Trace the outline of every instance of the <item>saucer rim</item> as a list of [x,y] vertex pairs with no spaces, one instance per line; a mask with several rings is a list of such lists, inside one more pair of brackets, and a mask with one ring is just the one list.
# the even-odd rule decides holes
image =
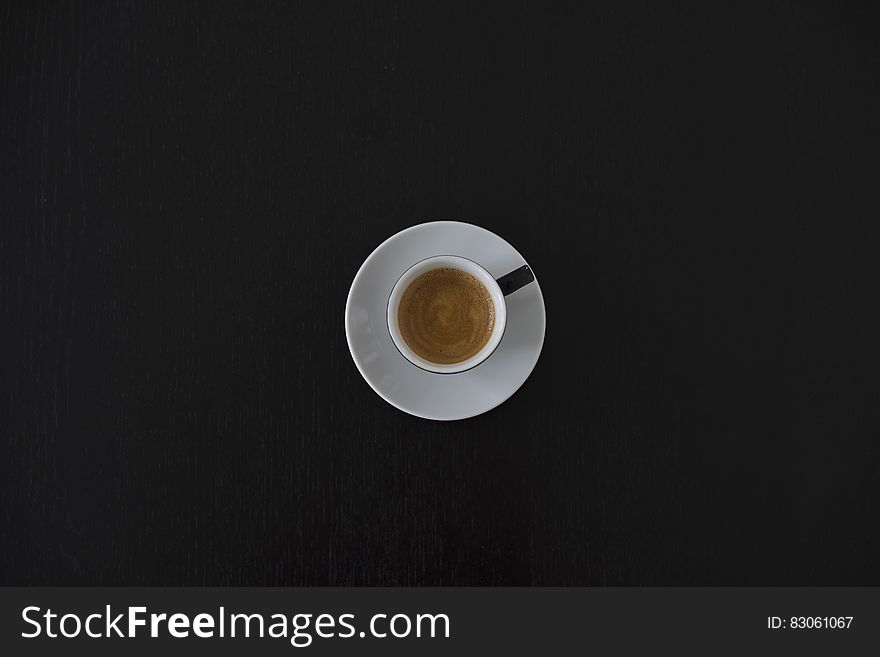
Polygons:
[[[398,410],[412,416],[427,420],[449,422],[469,419],[490,412],[507,401],[516,394],[530,377],[540,358],[546,336],[546,310],[543,293],[537,276],[529,263],[520,252],[502,237],[484,227],[466,222],[451,220],[439,220],[415,224],[393,234],[378,245],[361,264],[353,279],[347,296],[344,315],[346,339],[350,354],[362,378],[379,397]],[[476,413],[443,417],[417,412],[402,406],[376,387],[367,375],[354,351],[352,343],[349,311],[353,293],[368,264],[391,242],[408,233],[432,225],[448,225],[475,228],[484,231],[505,244],[532,270],[534,280],[529,284],[534,284],[537,288],[540,300],[541,320],[540,340],[531,363],[521,380],[509,395]],[[444,375],[422,370],[427,375],[442,376]],[[474,368],[456,374],[465,374]]]

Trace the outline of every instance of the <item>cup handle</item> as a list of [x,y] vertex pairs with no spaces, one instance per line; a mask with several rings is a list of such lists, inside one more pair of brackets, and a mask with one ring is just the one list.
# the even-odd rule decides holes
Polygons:
[[510,272],[496,280],[496,281],[505,297],[536,279],[528,265],[523,266]]

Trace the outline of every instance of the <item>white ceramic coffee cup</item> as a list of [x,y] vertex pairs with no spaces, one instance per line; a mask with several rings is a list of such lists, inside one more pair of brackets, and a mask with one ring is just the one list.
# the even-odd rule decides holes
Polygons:
[[[394,344],[401,354],[413,364],[427,371],[439,374],[457,374],[474,368],[487,359],[497,348],[503,337],[507,321],[507,307],[504,296],[532,281],[534,277],[528,267],[524,266],[497,280],[482,266],[467,258],[451,255],[439,255],[417,262],[402,274],[393,287],[389,298],[387,310],[387,322],[390,335]],[[415,279],[426,272],[442,268],[453,268],[469,273],[482,283],[491,296],[495,309],[495,320],[492,333],[483,348],[473,356],[460,362],[449,364],[439,364],[422,358],[409,347],[401,334],[398,324],[398,310],[403,294]]]

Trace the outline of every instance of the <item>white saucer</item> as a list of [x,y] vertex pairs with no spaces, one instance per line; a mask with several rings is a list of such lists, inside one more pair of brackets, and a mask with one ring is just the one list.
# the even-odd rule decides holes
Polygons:
[[466,372],[450,375],[430,373],[411,364],[394,346],[387,327],[386,308],[390,292],[396,281],[410,266],[423,259],[440,254],[464,256],[479,263],[495,277],[500,277],[528,263],[513,247],[494,233],[475,225],[451,221],[437,221],[413,226],[392,236],[373,251],[356,274],[349,293],[345,313],[346,336],[352,356],[361,374],[378,395],[397,408],[413,415],[432,420],[455,420],[469,418],[491,410],[509,398],[526,380],[539,358],[545,334],[545,311],[543,298],[537,279],[506,297],[508,318],[504,337],[495,352],[480,365]]

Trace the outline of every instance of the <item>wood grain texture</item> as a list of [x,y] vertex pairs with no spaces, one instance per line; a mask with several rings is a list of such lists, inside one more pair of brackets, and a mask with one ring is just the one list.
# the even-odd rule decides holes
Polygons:
[[[334,8],[307,2],[123,3],[35,3],[0,7],[0,308],[3,317],[0,583],[110,585],[534,585],[880,584],[878,321],[877,277],[880,81],[877,15],[837,6],[809,10],[787,3],[731,8],[604,4],[575,11],[535,4],[353,3]],[[386,237],[411,224],[434,219],[470,220],[504,236],[528,258],[545,290],[549,326],[544,352],[532,377],[510,401],[480,418],[448,424],[413,419],[384,403],[361,379],[347,352],[342,318],[347,289],[362,260]]]

